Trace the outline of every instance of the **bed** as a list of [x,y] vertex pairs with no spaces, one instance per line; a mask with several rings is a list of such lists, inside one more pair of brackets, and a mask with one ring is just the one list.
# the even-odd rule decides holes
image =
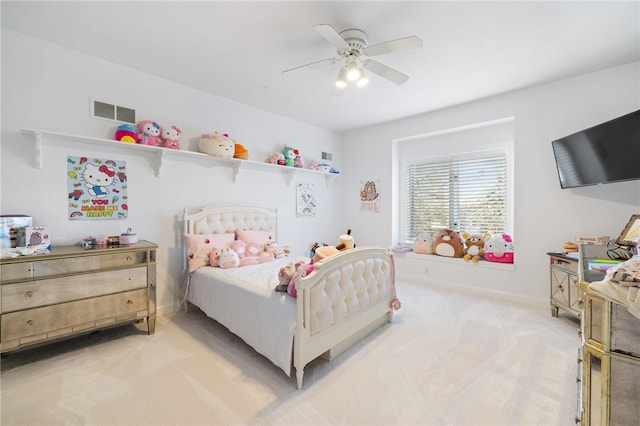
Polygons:
[[[375,247],[355,247],[315,263],[313,272],[296,281],[297,298],[274,290],[278,283],[277,273],[281,267],[297,260],[310,260],[290,254],[271,262],[228,269],[206,266],[188,273],[185,300],[185,308],[191,303],[235,334],[281,369],[290,377],[294,367],[298,389],[302,389],[304,369],[309,362],[320,356],[330,359],[379,327],[391,321],[394,309],[399,309],[399,302],[395,296],[393,258],[389,250]],[[270,232],[277,239],[277,210],[251,206],[222,206],[206,206],[195,211],[184,210],[184,236],[228,234],[239,229]]]

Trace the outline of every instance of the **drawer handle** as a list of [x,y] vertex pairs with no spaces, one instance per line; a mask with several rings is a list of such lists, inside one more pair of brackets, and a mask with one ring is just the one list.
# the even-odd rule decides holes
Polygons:
[[131,256],[127,256],[126,260],[129,262],[132,262],[133,261],[133,257]]
[[134,304],[133,303],[133,302],[130,298],[128,301],[127,299],[127,304],[130,305]]
[[33,297],[33,292],[31,291],[27,291],[24,296],[26,297],[24,298],[29,298]]
[[28,320],[26,323],[26,324],[28,327],[32,327],[34,325],[34,321],[32,320]]

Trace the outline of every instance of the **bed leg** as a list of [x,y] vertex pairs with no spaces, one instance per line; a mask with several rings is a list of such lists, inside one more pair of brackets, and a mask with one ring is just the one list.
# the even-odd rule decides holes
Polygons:
[[302,389],[303,377],[304,372],[304,368],[296,368],[297,388],[298,390]]

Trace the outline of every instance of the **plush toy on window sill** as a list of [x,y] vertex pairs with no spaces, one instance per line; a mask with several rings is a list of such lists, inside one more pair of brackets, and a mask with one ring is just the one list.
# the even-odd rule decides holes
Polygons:
[[463,233],[462,236],[465,240],[465,246],[463,259],[467,261],[471,260],[472,262],[477,263],[484,255],[485,236],[478,234],[471,234]]
[[138,143],[140,144],[152,146],[159,146],[162,144],[162,140],[160,136],[161,132],[161,126],[156,122],[152,120],[145,120],[138,123]]
[[458,258],[463,257],[464,247],[464,243],[462,239],[456,231],[448,229],[445,229],[440,232],[433,243],[432,248],[433,254],[441,256]]
[[161,136],[164,141],[163,147],[170,149],[175,149],[180,150],[179,140],[183,131],[177,126],[173,125],[169,127],[163,127]]
[[420,254],[433,254],[433,246],[434,238],[432,234],[428,233],[421,233],[417,235],[417,236],[413,246],[413,252]]
[[487,239],[484,246],[484,259],[491,262],[506,263],[514,263],[514,245],[511,236],[507,234],[503,234],[498,236],[494,236]]

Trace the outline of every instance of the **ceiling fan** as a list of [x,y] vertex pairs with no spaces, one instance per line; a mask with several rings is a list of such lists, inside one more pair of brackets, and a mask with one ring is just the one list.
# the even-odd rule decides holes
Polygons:
[[334,46],[337,50],[338,57],[325,59],[296,67],[284,71],[282,74],[303,69],[311,69],[344,61],[344,65],[340,70],[334,89],[341,90],[347,87],[348,83],[352,82],[361,87],[369,83],[364,70],[374,73],[398,85],[403,85],[410,77],[401,72],[370,58],[375,56],[403,51],[422,47],[422,40],[416,36],[411,36],[374,45],[368,46],[367,34],[363,31],[358,29],[348,29],[338,33],[334,28],[327,24],[320,24],[312,27],[315,31]]

